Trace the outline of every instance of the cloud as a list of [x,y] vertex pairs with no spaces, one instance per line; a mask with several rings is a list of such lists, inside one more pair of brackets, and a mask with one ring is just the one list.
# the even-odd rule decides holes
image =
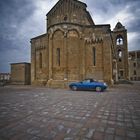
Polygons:
[[[9,63],[17,62],[30,61],[30,39],[46,32],[46,15],[51,8],[59,1],[57,0],[5,0],[1,0],[0,3],[0,42],[1,40],[0,49],[0,57],[1,55],[0,64],[0,72],[5,71],[9,71]],[[129,50],[133,50],[138,49],[139,45],[140,37],[140,15],[139,17],[140,9],[140,0],[101,0],[103,1],[95,0],[80,0],[87,4],[87,8],[92,16],[93,20],[94,20],[95,24],[111,24],[111,28],[113,29],[118,21],[118,20],[127,28],[128,32]]]
[[88,8],[90,12],[95,23],[96,24],[111,24],[112,31],[118,21],[120,21],[126,28],[128,32],[128,49],[131,50],[137,50],[139,49],[140,35],[139,37],[140,29],[140,15],[139,17],[140,9],[140,1],[138,0],[104,0],[100,1],[96,0],[83,0],[83,2],[87,2],[89,6]]
[[0,57],[1,55],[0,64],[0,72],[6,72],[10,71],[9,63],[13,63],[26,61],[29,62],[30,60],[30,39],[43,33],[46,32],[46,19],[45,15],[52,7],[57,1],[57,0],[29,0],[4,0],[0,1],[0,16],[1,20],[0,25],[0,38],[1,42],[0,47]]
[[[0,57],[1,55],[0,64],[0,72],[7,72],[10,70],[9,63],[24,61],[29,61],[30,53],[29,55],[30,51],[29,46],[27,49],[26,45],[28,45],[29,40],[27,40],[28,36],[26,31],[25,30],[26,34],[20,34],[20,30],[23,30],[20,28],[23,28],[23,23],[27,23],[25,22],[28,21],[28,17],[30,17],[34,11],[35,7],[35,6],[31,1],[25,0],[3,0],[5,1],[0,1],[0,19],[1,17],[0,26],[0,42],[1,40],[0,49]],[[24,24],[24,28],[25,26],[27,30],[28,26],[30,29],[30,25],[28,24],[29,25]]]
[[128,35],[128,40],[129,50],[134,50],[134,46],[135,46],[135,50],[139,50],[140,49],[139,45],[140,39],[140,32],[129,32]]

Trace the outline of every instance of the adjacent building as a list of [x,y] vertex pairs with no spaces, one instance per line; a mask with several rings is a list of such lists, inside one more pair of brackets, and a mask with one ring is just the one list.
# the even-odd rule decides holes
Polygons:
[[127,32],[127,30],[119,21],[116,25],[113,31],[111,31],[110,24],[106,24],[96,25],[87,9],[87,5],[81,1],[75,0],[59,0],[53,8],[47,13],[46,18],[47,19],[46,28],[47,30],[45,34],[35,37],[31,39],[31,83],[37,85],[46,85],[49,87],[65,87],[69,83],[73,81],[78,81],[82,80],[86,78],[92,78],[98,80],[104,81],[110,84],[119,80],[120,79],[129,79],[128,62]]
[[10,77],[11,77],[10,73],[0,73],[0,81],[8,81],[9,82],[10,81]]
[[138,51],[130,51],[129,54],[129,69],[130,73],[129,71],[130,80],[135,81],[140,81],[140,50],[136,50]]
[[11,84],[25,85],[29,85],[31,83],[30,80],[31,82],[30,78],[31,76],[30,72],[31,74],[30,69],[31,71],[30,67],[30,63],[23,62],[21,63],[12,63],[11,66]]

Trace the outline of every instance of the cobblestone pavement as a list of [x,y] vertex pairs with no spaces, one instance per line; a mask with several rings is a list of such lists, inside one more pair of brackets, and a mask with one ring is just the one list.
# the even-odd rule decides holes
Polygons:
[[117,85],[111,88],[104,92],[99,93],[95,92],[81,91],[75,91],[59,89],[54,89],[34,87],[22,86],[12,86],[0,87],[0,140],[140,140],[140,82],[138,82],[133,85]]

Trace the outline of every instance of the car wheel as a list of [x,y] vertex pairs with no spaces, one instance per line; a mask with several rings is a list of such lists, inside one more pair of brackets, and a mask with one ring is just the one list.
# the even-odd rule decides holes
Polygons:
[[97,86],[95,90],[98,92],[101,92],[102,90],[102,88],[98,86]]
[[77,86],[72,86],[72,90],[76,91],[77,90]]

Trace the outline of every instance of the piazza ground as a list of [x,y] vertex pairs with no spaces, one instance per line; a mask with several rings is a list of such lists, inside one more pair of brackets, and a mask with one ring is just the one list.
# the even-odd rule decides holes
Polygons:
[[10,86],[0,87],[0,140],[140,140],[140,82],[136,82],[132,85],[116,85],[110,88],[106,91],[101,93],[84,91],[72,91],[68,89],[53,89],[41,87],[23,86]]

